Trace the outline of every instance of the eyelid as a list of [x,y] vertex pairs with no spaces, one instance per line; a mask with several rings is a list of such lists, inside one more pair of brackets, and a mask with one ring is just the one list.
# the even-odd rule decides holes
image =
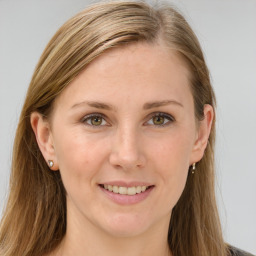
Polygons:
[[[144,124],[157,127],[162,127],[167,126],[174,122],[175,120],[175,118],[171,115],[164,112],[154,112],[149,115],[148,114],[147,120]],[[105,126],[110,126],[109,122],[108,122],[106,117],[104,114],[95,112],[97,113],[92,113],[84,116],[81,118],[81,122],[90,127],[95,128],[101,128]],[[88,124],[86,121],[94,117],[100,117],[107,123],[103,125],[96,125]],[[157,125],[155,124],[147,124],[153,117],[157,117],[158,116],[163,117],[168,120],[166,123]]]
[[158,116],[163,117],[169,120],[167,123],[159,125],[151,124],[150,124],[151,126],[160,127],[168,126],[169,125],[175,121],[175,118],[171,115],[164,112],[153,112],[155,113],[151,113],[147,119],[149,120],[145,123],[147,123],[151,120],[152,120],[153,117],[157,117]]
[[101,117],[108,125],[107,119],[106,121],[106,116],[100,113],[93,113],[86,115],[81,118],[81,122],[90,127],[95,128],[99,128],[107,125],[92,125],[87,123],[86,121],[90,119],[90,118],[97,117]]

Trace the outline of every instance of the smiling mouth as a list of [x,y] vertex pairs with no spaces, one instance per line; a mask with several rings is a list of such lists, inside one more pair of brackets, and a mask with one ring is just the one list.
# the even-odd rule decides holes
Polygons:
[[114,185],[100,184],[99,186],[103,188],[108,191],[113,192],[115,194],[128,195],[132,196],[138,194],[140,194],[144,192],[154,186],[136,186],[130,187],[118,186]]

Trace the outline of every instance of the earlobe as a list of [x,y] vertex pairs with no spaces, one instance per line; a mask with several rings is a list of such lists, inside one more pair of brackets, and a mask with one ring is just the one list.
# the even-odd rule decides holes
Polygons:
[[214,119],[214,113],[213,108],[211,105],[207,104],[204,107],[204,118],[203,120],[199,122],[198,133],[198,135],[194,145],[193,152],[193,160],[191,160],[191,163],[200,161],[202,159],[203,155],[208,143],[208,139],[211,131],[212,125],[212,123]]
[[[46,162],[51,170],[58,170],[57,159],[56,160],[55,149],[54,151],[52,136],[50,127],[49,123],[41,114],[37,112],[33,112],[30,117],[30,122],[36,138],[38,146]],[[54,164],[49,165],[49,161]]]

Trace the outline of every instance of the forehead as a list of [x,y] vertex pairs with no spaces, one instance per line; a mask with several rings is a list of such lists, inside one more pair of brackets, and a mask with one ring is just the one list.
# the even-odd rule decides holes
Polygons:
[[165,100],[164,98],[175,96],[177,100],[184,101],[186,97],[191,96],[189,81],[189,71],[185,62],[178,54],[166,47],[159,44],[135,43],[124,46],[115,48],[107,51],[87,66],[85,70],[80,73],[76,79],[72,81],[68,87],[63,91],[59,98],[71,101],[80,101],[85,98],[89,100],[99,100],[104,101],[107,99],[111,101],[115,100],[118,105],[117,97],[122,98],[132,97],[134,102],[137,100],[153,101],[158,99]]
[[151,73],[153,71],[156,76],[160,76],[160,67],[164,66],[170,70],[176,69],[180,71],[186,76],[189,77],[189,69],[187,64],[184,59],[175,51],[169,48],[163,43],[153,43],[142,42],[138,43],[132,43],[119,47],[110,49],[105,52],[99,57],[90,63],[86,69],[88,74],[91,70],[96,69],[103,74],[103,73],[108,74],[110,70],[116,70],[120,71],[120,67],[127,67],[123,70],[126,74],[131,69],[134,73],[133,66],[139,71],[144,71],[144,74],[147,74],[146,70]]

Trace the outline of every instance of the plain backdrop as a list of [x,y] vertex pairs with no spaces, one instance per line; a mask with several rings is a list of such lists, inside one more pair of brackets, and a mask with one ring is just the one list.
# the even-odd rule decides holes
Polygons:
[[[256,153],[256,0],[177,0],[171,2],[175,3],[186,17],[198,36],[204,51],[211,74],[213,84],[217,97],[218,106],[217,113],[217,153],[216,157],[217,175],[217,184],[216,189],[223,229],[226,241],[245,250],[256,253],[256,169],[255,165]],[[44,48],[57,29],[69,18],[88,5],[89,1],[79,0],[0,0],[0,212],[2,211],[8,190],[12,146],[16,127],[26,91],[36,64]]]

